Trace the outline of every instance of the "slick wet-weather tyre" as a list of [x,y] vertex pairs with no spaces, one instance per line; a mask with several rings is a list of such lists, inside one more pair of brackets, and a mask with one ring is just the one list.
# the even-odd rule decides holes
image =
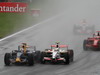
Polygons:
[[29,66],[33,66],[34,64],[34,58],[33,54],[29,53],[31,54],[28,54],[28,64]]
[[41,52],[41,55],[40,60],[41,64],[45,64],[45,60],[44,59],[45,53],[43,52]]
[[84,51],[88,50],[88,47],[86,47],[87,41],[88,40],[84,40],[83,45],[83,50],[86,50]]
[[6,66],[9,66],[11,62],[10,61],[11,56],[10,53],[6,53],[4,57],[4,61]]
[[36,57],[35,58],[36,62],[41,62],[39,61],[40,59],[40,55],[41,55],[40,51],[36,51]]
[[70,61],[73,62],[74,58],[74,52],[71,48],[69,51],[68,49]]
[[68,64],[70,63],[69,57],[69,54],[68,53],[64,53],[65,62],[63,63]]

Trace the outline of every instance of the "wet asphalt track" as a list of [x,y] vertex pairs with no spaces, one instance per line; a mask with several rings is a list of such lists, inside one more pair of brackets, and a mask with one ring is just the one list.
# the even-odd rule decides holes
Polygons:
[[[12,37],[7,39],[0,42],[0,75],[100,75],[99,70],[100,72],[100,52],[98,51],[83,51],[82,46],[83,39],[87,37],[88,36],[77,36],[72,33],[72,26],[70,26],[68,27],[67,23],[69,24],[70,22],[65,20],[65,15],[63,15],[59,17],[61,18],[56,18],[47,22],[41,24],[28,30],[16,35]],[[8,52],[12,51],[13,49],[17,49],[17,46],[23,42],[27,42],[28,44],[34,46],[34,44],[37,48],[37,49],[42,51],[43,50],[46,48],[49,48],[50,45],[55,43],[56,41],[60,41],[62,45],[63,44],[68,44],[70,49],[71,48],[74,49],[75,55],[74,62],[70,63],[69,65],[57,64],[41,64],[37,63],[33,66],[32,67],[26,66],[18,66],[12,65],[14,66],[8,66],[8,67],[4,65],[3,58],[5,53]]]
[[[87,8],[88,3],[91,0],[88,0],[88,2],[77,0],[75,3],[72,0],[71,5],[69,10],[64,14],[51,20],[46,21],[48,22],[40,23],[39,25],[32,28],[28,30],[14,36],[10,38],[4,40],[0,42],[0,75],[100,75],[100,51],[83,51],[82,46],[83,41],[87,36],[78,36],[73,34],[72,29],[73,31],[73,26],[74,24],[79,22],[80,20],[81,19],[86,18],[93,23],[96,23],[98,26],[97,30],[98,28],[99,30],[99,17],[96,17],[100,15],[94,15],[96,9],[94,8],[94,12],[91,8],[93,8],[94,7],[91,7],[92,4],[96,4],[93,6],[96,7],[97,7],[98,4],[99,6],[99,2],[95,2],[95,0],[89,4],[91,5]],[[75,52],[74,58],[74,62],[70,63],[69,65],[57,64],[40,64],[36,63],[35,65],[31,67],[27,66],[8,66],[8,67],[4,65],[3,58],[5,53],[8,52],[12,51],[13,49],[17,49],[17,46],[23,42],[27,42],[29,45],[34,46],[34,44],[37,48],[37,49],[42,51],[43,50],[46,48],[49,48],[52,43],[53,45],[56,41],[60,41],[62,45],[63,44],[68,44],[70,49],[71,48],[74,49],[74,54]],[[89,12],[82,12],[88,10],[89,7]],[[79,6],[86,6],[81,8]],[[77,1],[79,2],[81,3],[77,4],[77,2]],[[99,13],[99,11],[96,12]],[[85,3],[86,5],[83,4]],[[74,10],[73,8],[74,6]],[[85,9],[86,7],[87,9]],[[80,15],[79,13],[80,11]],[[89,20],[90,19],[92,20]]]

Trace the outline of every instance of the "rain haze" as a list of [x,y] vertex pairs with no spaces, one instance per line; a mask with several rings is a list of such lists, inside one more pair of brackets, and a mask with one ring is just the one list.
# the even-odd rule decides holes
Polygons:
[[[85,39],[92,36],[93,35],[77,35],[73,33],[73,26],[76,24],[80,25],[81,23],[82,25],[82,21],[84,18],[89,26],[94,25],[95,27],[95,31],[99,31],[100,23],[100,1],[98,0],[32,0],[33,4],[33,9],[38,9],[40,10],[40,14],[37,18],[36,16],[37,23],[28,29],[25,30],[0,42],[0,46],[1,51],[0,55],[2,58],[0,58],[1,61],[0,66],[0,75],[48,75],[46,74],[51,75],[100,75],[100,52],[98,51],[84,51],[83,48],[83,43],[84,39]],[[36,64],[32,67],[22,66],[17,66],[5,67],[4,64],[3,59],[3,55],[4,53],[12,51],[12,49],[16,49],[18,45],[19,44],[23,42],[25,42],[29,44],[30,45],[36,46],[37,49],[41,51],[42,51],[51,47],[50,46],[56,42],[60,42],[60,44],[65,44],[69,46],[69,48],[74,50],[74,62],[68,65],[62,65],[42,64]]]

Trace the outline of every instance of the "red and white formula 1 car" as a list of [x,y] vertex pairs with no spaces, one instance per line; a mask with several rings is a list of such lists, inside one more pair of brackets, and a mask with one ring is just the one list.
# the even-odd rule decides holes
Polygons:
[[41,54],[41,59],[40,59],[42,64],[45,64],[45,62],[50,62],[54,63],[63,62],[66,64],[68,64],[73,61],[74,53],[72,49],[68,49],[68,46],[66,45],[59,45],[59,43],[56,43],[56,45],[51,45],[51,49],[45,49],[45,51],[42,51]]
[[95,35],[94,33],[93,36],[94,37],[89,37],[89,38],[84,40],[83,45],[83,49],[86,50],[90,49],[95,50],[100,50],[100,31],[96,31]]
[[90,35],[94,33],[95,31],[95,25],[89,25],[84,19],[81,24],[77,25],[77,24],[73,26],[73,33],[76,35]]

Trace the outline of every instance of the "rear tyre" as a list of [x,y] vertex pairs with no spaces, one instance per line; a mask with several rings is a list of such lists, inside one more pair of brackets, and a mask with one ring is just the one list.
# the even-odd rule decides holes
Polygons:
[[74,58],[74,52],[71,48],[71,50],[68,50],[70,61],[73,62]]
[[28,64],[29,66],[33,66],[34,64],[34,59],[33,54],[28,54]]
[[39,52],[41,51],[36,51],[36,58],[35,56],[36,62],[39,62],[41,53]]
[[98,48],[99,51],[100,49],[100,41],[98,41],[99,50]]
[[41,52],[41,55],[40,60],[41,64],[45,64],[45,60],[44,59],[45,53],[43,52]]
[[66,53],[64,53],[65,62],[63,63],[68,64],[70,63],[69,56],[68,52]]
[[87,42],[87,40],[84,40],[83,44],[83,48],[85,51],[88,50],[88,47],[86,46]]
[[6,66],[9,66],[11,62],[10,61],[11,56],[10,53],[6,53],[4,57],[4,61]]

